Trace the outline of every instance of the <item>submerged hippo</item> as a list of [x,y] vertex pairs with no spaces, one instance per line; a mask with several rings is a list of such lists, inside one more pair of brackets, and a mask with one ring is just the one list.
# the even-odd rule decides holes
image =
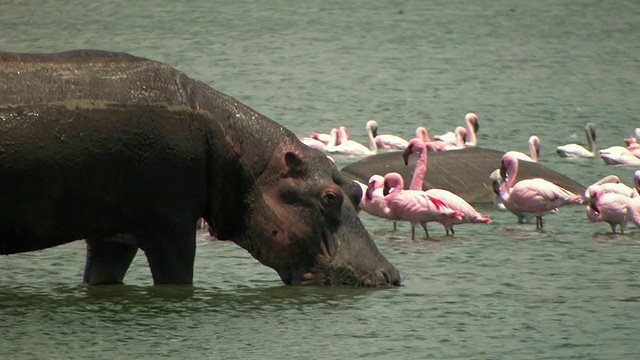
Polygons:
[[[432,187],[446,189],[460,196],[469,203],[492,203],[495,199],[490,174],[501,166],[501,157],[505,153],[497,150],[475,147],[468,147],[464,149],[439,152],[430,152],[428,156],[428,169],[425,175],[423,189],[427,189]],[[389,172],[397,172],[401,174],[407,187],[411,181],[418,157],[411,158],[406,166],[401,151],[378,154],[365,158],[342,168],[342,173],[351,179],[366,183],[371,175],[377,174],[383,175]],[[517,180],[540,177],[559,185],[575,193],[581,194],[586,190],[584,186],[562,174],[538,163],[519,161],[520,166]]]
[[0,53],[0,254],[10,254],[43,249],[81,239],[87,240],[87,259],[84,280],[88,284],[121,283],[138,248],[145,252],[155,284],[192,284],[197,219],[204,217],[220,239],[234,241],[262,263],[275,269],[285,284],[340,284],[361,286],[400,285],[400,273],[383,257],[356,215],[354,207],[360,199],[360,189],[340,174],[321,152],[303,146],[291,131],[226,95],[162,63],[121,53],[84,50],[49,54]]

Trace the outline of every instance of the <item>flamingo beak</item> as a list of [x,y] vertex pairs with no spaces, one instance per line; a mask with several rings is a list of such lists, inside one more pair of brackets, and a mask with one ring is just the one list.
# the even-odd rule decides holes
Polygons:
[[500,184],[498,180],[494,180],[492,184],[493,190],[495,194],[499,195],[500,193]]
[[598,206],[597,206],[595,197],[591,196],[589,198],[589,206],[594,212],[599,213],[599,211]]
[[506,166],[503,161],[501,164],[500,173],[500,175],[503,181],[506,181],[507,174],[506,170]]
[[408,161],[410,154],[411,156],[412,150],[412,145],[408,145],[403,152],[403,159],[406,166],[408,165]]
[[372,184],[369,184],[365,193],[365,198],[370,201],[372,200],[373,186]]
[[386,181],[385,181],[383,189],[383,195],[386,196],[390,193],[391,188]]

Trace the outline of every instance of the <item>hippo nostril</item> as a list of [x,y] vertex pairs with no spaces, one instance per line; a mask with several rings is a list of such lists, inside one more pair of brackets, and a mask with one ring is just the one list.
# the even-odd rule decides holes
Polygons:
[[391,284],[391,282],[392,282],[389,274],[385,271],[384,272],[383,270],[382,275],[384,279],[384,282],[387,284]]
[[394,268],[392,268],[390,272],[390,273],[385,271],[383,272],[383,276],[385,280],[386,283],[393,286],[401,286],[401,278],[400,274],[398,270]]

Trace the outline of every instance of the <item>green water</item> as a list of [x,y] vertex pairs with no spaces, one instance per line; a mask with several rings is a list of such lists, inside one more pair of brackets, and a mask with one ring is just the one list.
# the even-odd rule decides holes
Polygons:
[[[563,208],[558,214],[546,216],[545,231],[536,231],[534,224],[517,225],[514,216],[480,205],[494,220],[493,224],[458,226],[455,238],[444,238],[440,226],[431,225],[436,241],[411,241],[409,225],[403,224],[394,232],[389,222],[363,214],[362,219],[386,257],[401,270],[405,286],[388,290],[283,286],[274,271],[263,266],[233,244],[210,241],[204,233],[199,233],[194,287],[153,287],[143,256],[136,258],[123,286],[90,288],[80,285],[85,247],[79,242],[43,251],[0,258],[0,359],[158,359],[256,359],[273,358],[296,359],[631,359],[640,357],[640,231],[631,226],[624,236],[611,236],[608,225],[589,223],[581,206]],[[418,125],[426,125],[434,135],[459,126],[466,111],[476,111],[480,118],[479,146],[526,152],[526,138],[535,133],[542,139],[542,163],[586,185],[608,174],[616,174],[629,184],[635,168],[606,166],[600,159],[566,160],[553,153],[556,145],[584,141],[584,123],[596,122],[599,148],[618,145],[640,125],[637,114],[640,83],[640,7],[637,1],[445,1],[268,1],[192,1],[181,4],[171,1],[138,2],[120,1],[87,2],[73,1],[5,1],[0,3],[0,48],[9,51],[60,51],[79,47],[125,51],[165,62],[231,95],[301,135],[346,124],[354,139],[365,142],[364,122],[376,118],[383,132],[411,137]],[[357,159],[337,156],[340,168]]]

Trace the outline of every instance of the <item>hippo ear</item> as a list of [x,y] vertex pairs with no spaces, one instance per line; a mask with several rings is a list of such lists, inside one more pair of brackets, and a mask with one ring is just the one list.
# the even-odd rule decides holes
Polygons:
[[303,158],[294,152],[287,152],[284,157],[285,163],[287,167],[287,171],[282,175],[285,177],[303,178],[306,174],[306,167]]

